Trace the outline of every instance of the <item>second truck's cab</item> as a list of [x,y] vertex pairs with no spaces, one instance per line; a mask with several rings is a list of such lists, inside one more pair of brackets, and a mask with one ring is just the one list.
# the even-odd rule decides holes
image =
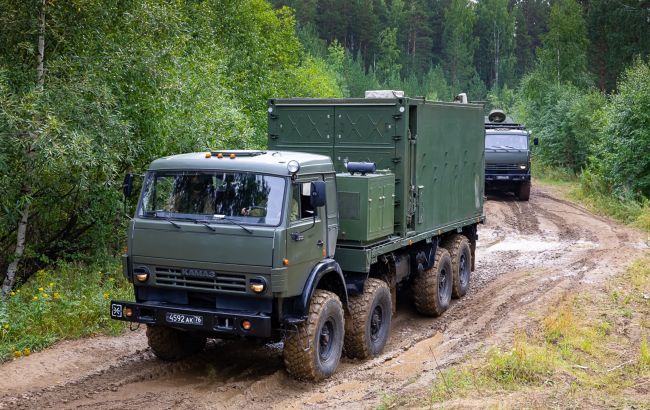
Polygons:
[[[530,194],[531,183],[530,160],[530,134],[523,125],[515,123],[501,111],[494,109],[486,119],[485,126],[486,130],[485,137],[485,178],[486,190],[511,191],[521,200],[528,201]],[[538,141],[534,139],[535,146]]]

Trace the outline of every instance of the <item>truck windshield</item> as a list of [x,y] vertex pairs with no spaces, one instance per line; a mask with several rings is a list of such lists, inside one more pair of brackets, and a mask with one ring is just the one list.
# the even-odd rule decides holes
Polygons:
[[286,181],[281,177],[250,173],[203,171],[158,171],[148,173],[144,182],[142,199],[138,211],[138,216],[168,219],[187,219],[212,223],[227,222],[241,224],[278,226],[281,220],[282,208]]
[[526,140],[528,139],[527,135],[517,134],[491,134],[487,133],[486,136],[486,141],[485,146],[489,149],[517,149],[526,150],[528,145]]

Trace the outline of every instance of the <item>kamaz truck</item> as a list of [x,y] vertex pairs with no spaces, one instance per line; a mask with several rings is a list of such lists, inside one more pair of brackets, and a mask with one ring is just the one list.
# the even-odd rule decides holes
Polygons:
[[[528,201],[531,189],[530,152],[529,144],[530,134],[526,129],[524,125],[516,123],[501,110],[492,110],[485,119],[486,136],[485,151],[485,176],[486,190],[508,192],[513,192],[520,201]],[[538,144],[538,138],[534,138],[534,145]]]
[[[429,316],[442,315],[452,300],[467,293],[474,265],[478,225],[484,221],[484,135],[482,107],[470,104],[440,103],[390,94],[385,98],[331,99],[279,99],[268,101],[268,146],[265,150],[241,151],[224,149],[170,156],[153,161],[146,173],[136,212],[128,228],[128,251],[123,257],[124,274],[134,285],[135,301],[111,301],[111,315],[114,319],[146,324],[149,345],[159,359],[176,360],[204,349],[207,338],[249,338],[267,342],[284,341],[283,359],[288,372],[298,379],[319,380],[334,374],[342,355],[363,359],[379,355],[387,344],[398,288],[406,289],[419,313]],[[125,177],[125,195],[131,192],[132,176]]]

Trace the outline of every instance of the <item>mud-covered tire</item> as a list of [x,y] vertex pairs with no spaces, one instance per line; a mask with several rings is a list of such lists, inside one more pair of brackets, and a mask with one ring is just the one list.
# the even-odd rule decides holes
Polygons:
[[363,294],[349,298],[345,324],[345,352],[348,357],[363,359],[376,356],[382,352],[389,337],[392,312],[391,292],[385,281],[369,277],[364,284]]
[[531,185],[531,181],[526,181],[519,184],[516,194],[517,194],[517,198],[521,201],[528,201],[530,196]]
[[167,361],[176,361],[202,351],[206,343],[206,337],[201,336],[188,332],[166,327],[154,326],[148,326],[146,333],[148,344],[154,353],[159,359]]
[[451,258],[453,278],[452,289],[452,298],[459,298],[465,295],[469,289],[471,277],[472,255],[469,241],[466,236],[459,234],[454,234],[444,241],[440,246],[448,250]]
[[343,348],[345,323],[342,305],[337,295],[325,290],[317,289],[312,296],[307,319],[297,327],[297,331],[288,333],[285,338],[283,356],[286,369],[294,378],[315,381],[324,379],[332,375],[338,366]]
[[446,311],[450,304],[452,289],[452,268],[451,259],[448,251],[442,247],[438,247],[436,251],[434,263],[430,269],[416,274],[412,284],[412,288],[415,306],[417,311],[421,314],[434,317],[439,316]]

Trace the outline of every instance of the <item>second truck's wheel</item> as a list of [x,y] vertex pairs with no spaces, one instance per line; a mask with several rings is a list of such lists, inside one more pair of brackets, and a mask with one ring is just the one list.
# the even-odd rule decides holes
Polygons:
[[451,259],[448,251],[442,247],[438,247],[436,251],[434,263],[430,269],[416,274],[412,285],[415,305],[418,312],[424,315],[431,316],[440,316],[449,306],[452,290],[452,268]]
[[160,359],[168,361],[175,361],[199,352],[204,349],[206,342],[206,337],[200,336],[189,332],[185,332],[172,328],[156,326],[148,326],[146,333],[149,345],[156,356]]
[[530,196],[531,182],[532,181],[526,181],[519,184],[517,192],[516,191],[517,196],[520,201],[528,201]]
[[363,294],[349,298],[349,311],[346,315],[345,330],[345,350],[348,357],[363,359],[375,356],[382,352],[389,336],[392,311],[391,293],[385,281],[369,277],[364,284]]
[[467,237],[459,234],[454,234],[442,243],[441,246],[449,251],[451,259],[453,276],[452,295],[455,298],[460,298],[466,294],[470,285],[472,260],[471,251]]
[[307,319],[297,327],[296,331],[289,333],[284,342],[284,361],[287,371],[297,379],[322,380],[332,375],[338,366],[342,351],[344,339],[344,317],[342,305],[337,295],[326,290],[316,289],[312,297]]

